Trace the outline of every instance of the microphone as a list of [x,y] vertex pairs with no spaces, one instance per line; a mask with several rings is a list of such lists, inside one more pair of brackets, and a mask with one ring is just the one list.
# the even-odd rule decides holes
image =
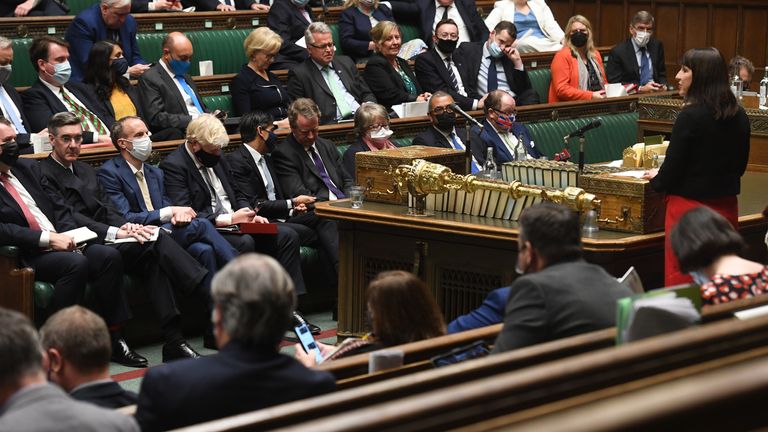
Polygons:
[[483,129],[483,125],[481,124],[471,116],[463,110],[454,102],[449,105],[450,108],[462,116],[468,121],[473,123],[476,126],[482,130]]
[[599,117],[591,122],[583,126],[577,130],[567,135],[563,138],[565,142],[572,137],[583,136],[584,133],[590,130],[602,126],[602,118]]

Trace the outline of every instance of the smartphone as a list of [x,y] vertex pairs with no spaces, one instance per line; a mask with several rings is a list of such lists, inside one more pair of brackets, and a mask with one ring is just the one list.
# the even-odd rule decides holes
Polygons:
[[459,363],[469,360],[487,356],[490,352],[488,346],[482,341],[477,341],[469,345],[456,348],[447,353],[430,358],[430,361],[436,368]]
[[302,347],[306,353],[311,354],[312,350],[314,350],[316,363],[321,364],[324,359],[307,325],[303,323],[302,325],[294,327],[294,331]]

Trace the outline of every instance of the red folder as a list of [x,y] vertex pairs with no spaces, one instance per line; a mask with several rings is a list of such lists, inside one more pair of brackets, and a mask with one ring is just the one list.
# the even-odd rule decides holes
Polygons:
[[273,223],[254,223],[239,223],[239,233],[246,234],[277,234],[277,224]]

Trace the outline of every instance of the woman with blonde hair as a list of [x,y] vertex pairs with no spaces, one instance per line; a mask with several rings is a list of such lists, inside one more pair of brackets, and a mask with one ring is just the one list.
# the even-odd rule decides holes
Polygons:
[[601,99],[605,98],[604,86],[607,80],[601,56],[594,46],[592,28],[589,20],[580,15],[575,15],[569,19],[565,29],[564,47],[554,55],[551,66],[551,81],[548,99],[550,103],[565,101]]
[[268,70],[280,50],[282,40],[279,35],[267,27],[259,27],[251,32],[244,41],[244,50],[249,61],[234,78],[231,84],[233,110],[236,117],[254,111],[267,113],[277,120],[275,123],[278,127],[287,128],[287,108],[291,101],[287,90],[276,76]]

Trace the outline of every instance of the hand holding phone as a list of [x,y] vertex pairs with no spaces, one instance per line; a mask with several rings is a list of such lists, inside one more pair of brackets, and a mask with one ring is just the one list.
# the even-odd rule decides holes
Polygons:
[[308,327],[305,322],[293,328],[294,331],[304,351],[309,354],[314,350],[316,364],[321,364],[324,360],[323,356]]

